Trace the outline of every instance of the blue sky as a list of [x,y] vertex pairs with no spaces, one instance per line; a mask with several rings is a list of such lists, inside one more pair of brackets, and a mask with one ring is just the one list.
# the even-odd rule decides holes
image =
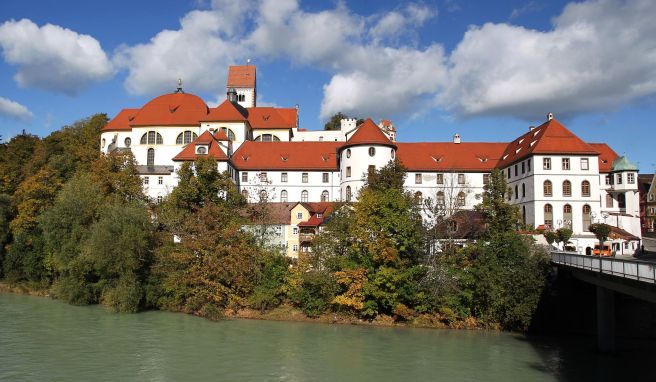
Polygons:
[[174,90],[177,78],[182,77],[187,92],[198,94],[211,105],[224,98],[226,66],[251,60],[258,68],[259,105],[300,106],[302,127],[320,130],[326,117],[339,110],[352,116],[393,119],[401,141],[445,141],[458,131],[465,141],[508,141],[543,121],[548,111],[587,142],[607,142],[620,154],[626,153],[645,172],[655,172],[656,158],[652,153],[656,135],[651,125],[656,118],[656,28],[652,19],[656,12],[656,2],[608,0],[576,2],[538,0],[478,1],[452,0],[416,1],[351,1],[243,0],[113,1],[109,2],[4,0],[0,12],[0,132],[5,140],[24,129],[40,136],[99,111],[113,116],[123,107],[139,107],[155,96]]

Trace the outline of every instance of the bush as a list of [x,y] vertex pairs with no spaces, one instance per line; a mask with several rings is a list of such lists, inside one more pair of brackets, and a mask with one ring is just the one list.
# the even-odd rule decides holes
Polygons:
[[309,317],[317,317],[326,311],[334,297],[337,289],[335,282],[329,274],[322,272],[314,271],[310,271],[302,274],[302,282],[299,288],[295,288],[291,293],[290,299]]

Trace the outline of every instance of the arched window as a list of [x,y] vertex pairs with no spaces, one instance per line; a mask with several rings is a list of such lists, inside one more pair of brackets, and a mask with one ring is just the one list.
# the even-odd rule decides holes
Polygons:
[[348,186],[346,188],[346,200],[347,202],[351,201],[352,195],[351,188],[352,187]]
[[161,134],[158,133],[154,131],[150,131],[144,134],[143,134],[140,140],[140,144],[150,144],[148,145],[157,144],[163,144],[163,140]]
[[104,138],[102,138],[101,143],[102,146],[100,147],[104,148],[106,144],[106,139]]
[[235,133],[230,129],[226,127],[221,127],[220,130],[225,133],[230,141],[234,141],[235,139]]
[[525,183],[522,183],[522,197],[523,199],[526,195],[526,187]]
[[445,204],[445,197],[444,192],[440,191],[436,193],[436,204],[439,206],[444,206]]
[[548,228],[554,227],[553,226],[553,208],[551,204],[545,204],[544,209],[544,225]]
[[550,197],[553,195],[553,191],[552,182],[548,180],[545,180],[543,184],[543,192],[545,197]]
[[266,190],[262,189],[259,194],[260,200],[262,202],[266,202],[268,198],[268,194]]
[[582,209],[583,215],[583,231],[589,231],[589,227],[591,224],[592,219],[591,214],[591,208],[588,204],[584,205]]
[[154,166],[155,152],[156,151],[152,148],[149,148],[147,151],[147,166]]
[[584,180],[581,184],[581,188],[582,196],[587,197],[591,196],[590,195],[590,183],[586,180]]
[[308,192],[307,190],[303,190],[301,194],[301,202],[308,202]]
[[422,192],[418,191],[415,193],[415,197],[421,204],[423,201],[423,196]]
[[197,148],[197,154],[198,154],[202,155],[207,154],[207,148],[205,146],[201,146]]
[[125,137],[124,143],[125,147],[130,147],[131,145],[131,138],[127,137],[126,139]]
[[347,149],[346,152],[346,157],[349,158],[351,157],[351,149]]
[[247,203],[248,201],[249,195],[247,190],[245,189],[241,191],[242,196],[246,199]]
[[286,190],[282,190],[281,193],[281,202],[288,202],[288,192]]
[[192,132],[193,131],[183,131],[185,132],[179,134],[176,139],[176,144],[180,145],[181,144],[188,144],[190,143],[197,138],[197,134]]
[[613,202],[613,198],[611,194],[609,193],[610,194],[606,194],[606,208],[612,208],[614,203]]
[[526,223],[526,207],[524,206],[522,206],[522,220],[525,225]]
[[563,206],[563,227],[571,229],[572,225],[572,209],[571,205],[567,204]]
[[515,185],[514,190],[515,195],[515,199],[517,199],[519,197],[518,186],[519,185]]
[[571,197],[572,193],[571,183],[569,180],[565,180],[562,185],[563,195],[563,196],[567,197]]
[[395,159],[395,149],[391,149],[391,158],[394,159]]
[[329,199],[329,192],[326,190],[324,190],[321,195],[321,201],[323,202],[327,202]]
[[465,193],[461,191],[458,195],[457,198],[458,206],[463,207],[465,206],[466,202],[466,198]]
[[369,156],[373,157],[374,155],[375,157],[375,149],[374,147],[370,147],[368,150]]

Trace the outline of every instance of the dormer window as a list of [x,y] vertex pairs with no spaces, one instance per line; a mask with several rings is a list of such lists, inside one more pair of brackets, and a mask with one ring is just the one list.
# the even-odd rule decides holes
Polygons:
[[207,154],[208,150],[208,147],[205,145],[197,145],[196,148],[196,154],[200,155],[204,155]]

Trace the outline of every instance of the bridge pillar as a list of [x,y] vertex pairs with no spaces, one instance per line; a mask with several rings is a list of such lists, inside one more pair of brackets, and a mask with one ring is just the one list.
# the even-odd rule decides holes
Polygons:
[[596,289],[597,311],[597,335],[598,349],[603,352],[610,353],[615,351],[615,299],[614,292],[611,290],[597,285]]

